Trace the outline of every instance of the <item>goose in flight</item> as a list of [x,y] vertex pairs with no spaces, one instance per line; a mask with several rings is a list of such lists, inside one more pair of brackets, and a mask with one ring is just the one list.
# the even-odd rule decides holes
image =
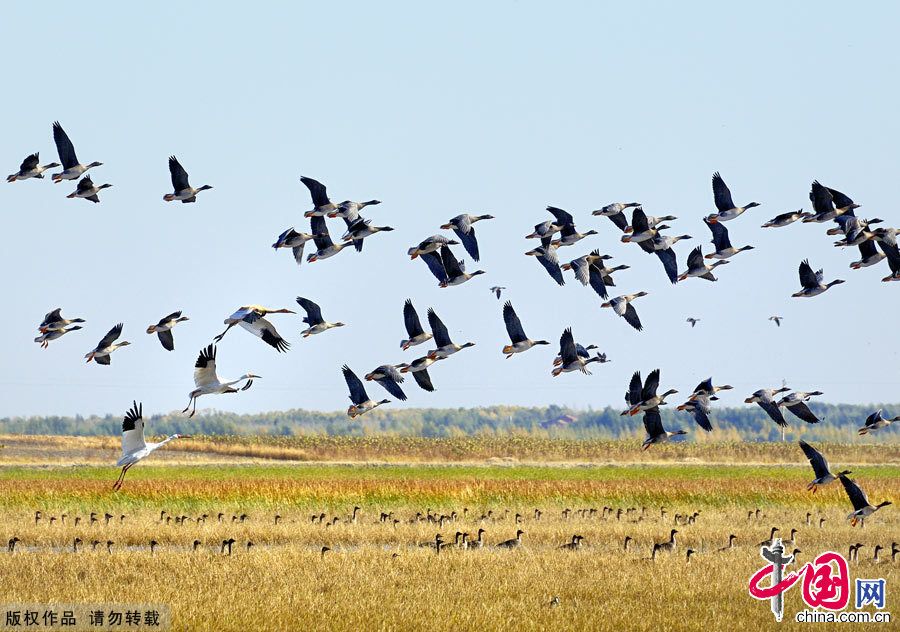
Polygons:
[[795,416],[809,424],[821,422],[808,407],[805,402],[813,396],[824,394],[820,391],[808,392],[798,392],[790,393],[777,402],[778,406],[784,407]]
[[113,186],[107,183],[97,186],[94,185],[90,176],[86,174],[78,183],[75,191],[66,196],[68,199],[81,198],[96,203],[100,202],[98,193],[102,190]]
[[893,504],[889,501],[884,501],[875,506],[872,506],[863,490],[853,481],[843,474],[838,476],[853,506],[854,511],[847,515],[847,519],[851,521],[851,526],[855,526],[858,523],[864,526],[864,520],[883,507]]
[[465,272],[465,266],[462,260],[457,260],[451,251],[449,246],[441,246],[440,255],[443,266],[447,276],[447,279],[439,283],[439,287],[444,288],[459,285],[479,275],[485,274],[484,270],[477,270],[471,273]]
[[682,239],[690,239],[690,235],[685,235],[674,237],[667,237],[657,234],[653,239],[638,243],[640,247],[645,250],[649,247],[649,252],[655,253],[663,265],[667,276],[671,283],[675,284],[679,280],[677,259],[674,251],[671,246],[678,241]]
[[690,324],[692,329],[693,328],[694,328],[698,322],[700,322],[701,319],[696,318],[692,317],[687,317],[686,322]]
[[687,270],[680,275],[677,280],[682,281],[690,277],[696,277],[715,282],[717,280],[712,271],[717,267],[729,263],[728,259],[721,259],[715,262],[711,265],[707,265],[702,254],[702,247],[698,246],[688,255],[687,262]]
[[302,264],[305,244],[314,238],[313,234],[302,232],[298,232],[292,227],[279,234],[275,243],[272,244],[273,249],[286,248],[291,248],[295,260],[298,266]]
[[189,320],[189,318],[182,315],[182,311],[177,311],[160,319],[157,324],[148,326],[146,333],[151,334],[156,333],[160,342],[164,348],[170,351],[174,351],[174,339],[172,333],[172,329],[177,323]]
[[574,225],[574,218],[567,212],[561,209],[549,205],[546,210],[554,216],[554,220],[549,220],[535,225],[532,233],[526,236],[526,238],[537,238],[543,240],[546,238],[551,238],[556,232],[560,232],[566,224]]
[[828,283],[824,283],[824,271],[821,269],[815,272],[812,269],[808,260],[803,260],[799,267],[799,275],[802,289],[791,296],[794,297],[813,297],[823,293],[833,286],[846,282],[841,279],[836,279]]
[[[895,239],[893,237],[889,239],[884,238],[878,240],[878,246],[882,251],[888,263],[891,274],[883,278],[881,282],[890,282],[900,280],[900,249]],[[859,247],[862,251],[862,246]]]
[[32,178],[44,179],[43,173],[50,169],[61,166],[59,163],[54,162],[41,166],[39,160],[39,153],[33,153],[25,158],[22,162],[18,171],[14,174],[7,176],[7,182],[14,182],[17,180],[24,180]]
[[655,224],[651,224],[650,220],[641,207],[633,209],[632,216],[632,223],[629,230],[621,238],[622,243],[639,243],[650,240],[657,236],[660,231],[670,227],[662,223]]
[[342,371],[349,390],[349,397],[352,403],[347,412],[348,416],[352,419],[368,412],[381,405],[391,402],[387,399],[376,401],[371,400],[366,392],[363,384],[352,370],[346,364],[342,366]]
[[70,332],[82,329],[82,327],[78,325],[73,325],[75,326],[52,329],[40,334],[39,336],[34,339],[34,342],[39,343],[43,349],[48,348],[50,342],[58,339]]
[[164,202],[179,201],[183,203],[192,203],[196,201],[196,195],[200,192],[214,188],[209,185],[204,185],[198,188],[192,187],[189,183],[189,178],[187,173],[174,155],[169,157],[168,162],[172,184],[174,192],[163,196]]
[[745,403],[757,403],[779,427],[786,427],[788,424],[775,400],[776,395],[789,391],[790,389],[786,387],[776,389],[761,389],[756,391],[749,397],[745,399]]
[[880,252],[876,246],[876,242],[871,240],[866,240],[857,245],[860,252],[860,260],[851,262],[849,267],[856,270],[874,265],[883,260],[886,256],[883,246]]
[[336,209],[328,212],[326,217],[333,218],[338,218],[349,219],[353,221],[360,216],[360,211],[367,206],[380,205],[381,201],[374,199],[364,202],[344,201],[339,204]]
[[559,286],[566,285],[560,268],[558,256],[556,251],[557,247],[552,245],[550,236],[542,239],[542,245],[526,252],[526,256],[534,256]]
[[655,444],[668,442],[672,437],[680,435],[686,435],[687,431],[681,429],[673,431],[667,431],[663,426],[660,412],[658,407],[653,407],[644,411],[643,421],[647,435],[642,444],[642,450],[647,450],[651,445]]
[[123,324],[119,323],[112,328],[100,341],[96,347],[92,351],[85,355],[88,363],[95,359],[97,364],[106,365],[110,365],[111,361],[111,353],[120,348],[131,344],[127,341],[115,342],[121,334],[123,329]]
[[452,342],[447,328],[432,308],[429,308],[427,315],[428,320],[433,336],[434,342],[437,348],[428,353],[428,357],[432,359],[442,359],[454,354],[463,349],[471,347],[476,344],[472,342],[468,342],[461,345]]
[[826,485],[838,479],[839,476],[846,476],[853,472],[845,469],[837,474],[832,473],[826,459],[820,452],[804,441],[800,440],[799,445],[812,466],[816,478],[808,484],[807,490],[816,493],[818,486]]
[[346,247],[354,243],[350,241],[339,244],[334,244],[331,238],[327,227],[325,218],[320,215],[313,215],[311,221],[311,227],[314,243],[317,249],[316,252],[312,253],[306,259],[310,263],[323,259],[329,258],[339,253]]
[[545,340],[531,340],[525,333],[519,318],[509,300],[503,305],[503,316],[505,325],[511,344],[505,345],[502,350],[507,359],[511,358],[514,354],[526,351],[537,345],[549,345],[550,343]]
[[594,250],[590,254],[580,257],[561,266],[562,270],[570,270],[574,271],[576,278],[585,286],[589,285],[601,298],[608,299],[608,286],[615,286],[611,274],[620,270],[629,269],[628,265],[620,265],[608,269],[603,262],[613,258],[608,255],[601,255],[599,250]]
[[312,335],[318,334],[333,328],[346,326],[341,322],[330,323],[323,319],[319,305],[306,298],[298,296],[295,300],[308,315],[303,318],[303,322],[307,324],[308,328],[302,331],[301,335],[305,338]]
[[132,408],[128,410],[123,420],[122,431],[122,455],[116,463],[116,467],[122,467],[120,474],[113,486],[114,491],[121,489],[126,473],[131,467],[171,441],[180,438],[190,438],[190,435],[174,434],[157,443],[147,443],[144,434],[145,425],[142,418],[142,405],[135,401]]
[[[250,373],[245,374],[234,380],[221,379],[217,376],[216,367],[216,360],[217,348],[212,344],[202,349],[195,364],[194,377],[195,389],[190,392],[190,399],[188,405],[182,412],[187,412],[193,403],[193,409],[189,416],[195,415],[197,402],[200,396],[214,394],[236,393],[240,391],[245,391],[251,387],[254,379],[260,379],[260,376]],[[239,388],[235,386],[245,381],[243,386]]]
[[395,229],[390,226],[373,226],[370,221],[360,217],[353,221],[345,219],[348,228],[342,236],[342,241],[351,241],[358,252],[362,251],[363,243],[364,239],[380,232],[389,232]]
[[811,215],[800,209],[796,211],[783,213],[768,221],[761,226],[763,228],[780,228],[791,224],[798,220]]
[[58,183],[64,180],[74,180],[79,178],[88,170],[95,167],[102,166],[102,162],[93,162],[87,165],[83,165],[79,162],[75,152],[73,144],[66,133],[58,122],[54,122],[53,127],[53,134],[59,157],[63,171],[58,173],[52,174],[52,179],[54,183]]
[[705,259],[718,259],[722,260],[727,259],[741,252],[754,249],[754,246],[748,245],[736,248],[731,244],[728,233],[728,229],[721,223],[717,222],[713,223],[704,217],[704,222],[710,230],[712,234],[712,242],[716,252],[705,255]]
[[781,322],[784,318],[781,316],[773,315],[768,318],[768,320],[772,321],[776,324],[777,328],[781,326]]
[[310,193],[314,207],[312,210],[307,211],[304,215],[306,217],[323,217],[333,211],[337,210],[337,206],[332,203],[327,196],[326,187],[315,179],[303,176],[300,181],[306,186]]
[[[640,394],[640,400],[632,405],[631,409],[628,411],[630,416],[635,415],[643,411],[661,406],[666,404],[665,399],[670,395],[675,394],[679,391],[671,388],[661,395],[657,394],[660,378],[660,369],[654,369],[646,378]],[[629,388],[629,397],[631,397],[631,391]]]
[[62,318],[61,313],[61,308],[56,308],[46,314],[43,320],[40,324],[38,328],[41,333],[46,333],[50,331],[63,328],[73,324],[83,323],[86,321],[82,318],[66,319]]
[[714,196],[714,201],[718,211],[717,213],[709,215],[707,220],[712,223],[728,221],[737,217],[744,213],[748,209],[759,206],[758,202],[751,202],[742,207],[738,207],[734,204],[730,190],[719,173],[715,172],[712,177],[712,184]]
[[559,354],[561,359],[560,365],[551,370],[551,375],[556,377],[565,372],[571,372],[578,371],[591,376],[591,372],[587,369],[587,365],[593,362],[602,362],[601,356],[597,356],[585,358],[578,354],[571,327],[565,329],[560,339],[560,350]]
[[837,217],[845,214],[854,215],[854,209],[861,207],[855,203],[846,195],[836,190],[821,185],[818,181],[813,181],[809,195],[809,198],[813,205],[814,213],[807,213],[802,219],[803,223],[821,223],[833,220]]
[[279,335],[272,323],[265,318],[266,315],[280,313],[294,314],[294,312],[285,308],[279,309],[272,309],[257,305],[249,305],[241,307],[224,321],[227,326],[223,332],[214,338],[215,342],[219,342],[233,326],[239,325],[244,329],[261,339],[279,352],[283,352],[289,350],[290,344]]
[[[595,344],[590,344],[586,346],[576,342],[575,346],[577,355],[583,359],[587,359],[591,357],[590,352],[600,348]],[[605,353],[598,353],[595,354],[598,360],[595,360],[601,364],[609,362]],[[561,355],[557,354],[553,362],[553,366],[560,366],[562,363],[562,359]]]
[[863,426],[857,430],[860,436],[888,427],[893,422],[900,420],[900,416],[889,418],[884,418],[882,409],[880,409],[869,415],[865,421]]
[[503,290],[507,289],[506,287],[502,286],[492,286],[492,287],[488,289],[497,296],[495,297],[499,300],[501,296]]
[[711,377],[698,384],[695,388],[691,396],[691,399],[704,395],[711,397],[724,390],[733,390],[732,386],[727,384],[719,386],[714,386]]
[[602,208],[592,212],[592,216],[601,216],[608,217],[616,227],[625,232],[628,227],[628,222],[623,212],[629,208],[640,207],[641,203],[617,203],[619,202],[606,205]]
[[433,335],[424,331],[417,313],[410,298],[405,300],[403,311],[404,319],[404,324],[407,332],[408,338],[401,341],[401,348],[406,351],[411,347],[424,343],[431,339]]
[[406,380],[394,365],[382,365],[364,376],[367,381],[375,381],[392,395],[401,401],[407,401],[407,396],[399,385]]
[[639,332],[644,328],[634,307],[631,303],[636,299],[648,295],[647,292],[641,291],[634,294],[629,294],[616,297],[609,301],[602,304],[601,308],[612,308],[615,314],[624,318],[626,322]]
[[429,355],[417,359],[410,363],[403,363],[395,366],[402,373],[412,373],[415,380],[419,387],[428,392],[433,392],[434,388],[427,370],[429,366],[441,360],[445,359],[445,356],[433,356]]
[[442,246],[457,245],[460,243],[450,239],[442,235],[432,235],[419,243],[418,245],[408,249],[408,254],[411,259],[430,253],[434,253],[440,250]]
[[472,258],[476,262],[480,260],[479,250],[474,228],[474,223],[484,220],[494,219],[494,216],[487,214],[482,215],[460,214],[441,226],[441,229],[448,230],[452,229],[459,239],[466,251]]
[[552,241],[557,247],[573,245],[586,237],[598,234],[596,230],[591,229],[585,233],[581,233],[576,230],[574,223],[574,219],[568,212],[556,207],[548,206],[547,210],[553,214],[557,219],[556,225],[560,225],[560,239]]

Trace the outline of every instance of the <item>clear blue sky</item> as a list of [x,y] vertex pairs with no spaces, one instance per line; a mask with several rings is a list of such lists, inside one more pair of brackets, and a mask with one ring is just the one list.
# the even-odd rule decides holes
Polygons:
[[[412,297],[422,316],[433,305],[457,340],[478,343],[431,371],[438,392],[427,394],[408,381],[409,406],[537,405],[618,406],[630,373],[662,367],[663,385],[688,391],[707,374],[736,386],[721,402],[735,405],[756,388],[781,384],[824,391],[828,402],[898,401],[897,313],[900,284],[881,284],[888,267],[849,270],[857,251],[835,249],[822,224],[763,231],[759,224],[781,212],[808,206],[809,184],[816,178],[863,203],[860,214],[896,225],[898,8],[888,3],[862,10],[837,3],[556,5],[503,3],[296,5],[179,3],[178,8],[120,3],[54,6],[17,3],[4,8],[0,39],[6,66],[2,104],[4,175],[15,171],[24,155],[37,150],[45,162],[56,159],[50,124],[61,121],[83,162],[103,161],[93,180],[115,184],[98,205],[64,198],[74,186],[34,180],[0,185],[5,240],[0,256],[5,302],[0,383],[0,415],[119,413],[135,398],[153,413],[184,407],[196,354],[222,327],[222,319],[243,303],[293,307],[298,293],[319,301],[327,318],[350,326],[301,341],[299,316],[272,317],[293,348],[283,355],[237,329],[219,345],[220,373],[233,377],[250,370],[263,376],[247,393],[201,399],[201,407],[246,412],[289,408],[344,409],[348,402],[339,367],[347,361],[360,375],[382,363],[414,359],[416,351],[401,352],[403,300]],[[670,287],[657,259],[620,242],[610,222],[589,212],[611,201],[641,201],[648,213],[678,215],[673,232],[696,237],[676,246],[681,269],[688,250],[710,238],[700,218],[713,210],[710,175],[721,170],[737,201],[763,204],[728,224],[734,244],[757,246],[722,269],[716,285],[695,279]],[[597,247],[633,267],[616,278],[621,292],[649,291],[636,305],[646,329],[637,334],[571,277],[559,288],[524,251],[536,244],[523,238],[550,203],[572,211],[580,229],[597,228],[602,234],[562,251],[567,261]],[[298,269],[287,250],[274,253],[269,245],[286,226],[307,227],[301,213],[311,205],[300,174],[326,182],[333,200],[381,198],[369,217],[398,230],[371,238],[361,255],[351,252]],[[404,251],[462,211],[489,212],[498,219],[477,225],[485,277],[441,291],[422,263],[407,258]],[[499,303],[487,289],[504,284],[530,336],[555,341],[570,324],[578,341],[598,344],[613,360],[590,375],[550,376],[551,346],[506,361],[498,350],[506,341]],[[195,205],[166,204],[168,155],[177,154],[196,184],[214,185]],[[59,305],[88,326],[42,350],[32,340],[42,314]],[[797,265],[805,259],[848,282],[811,301],[789,298],[798,288]],[[131,346],[115,353],[111,368],[84,364],[83,357],[112,325],[123,320]],[[144,328],[177,308],[192,318],[176,329],[176,352],[167,354]],[[781,330],[766,319],[776,313],[786,317]],[[684,321],[689,315],[703,319],[692,331]],[[330,220],[333,235],[343,232],[341,220]]]

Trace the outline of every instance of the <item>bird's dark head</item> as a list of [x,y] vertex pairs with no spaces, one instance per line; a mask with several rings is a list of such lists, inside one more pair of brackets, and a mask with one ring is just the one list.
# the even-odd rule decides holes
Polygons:
[[70,331],[81,330],[82,328],[81,326],[77,325],[71,327],[67,330]]
[[462,345],[462,348],[468,348],[476,345],[475,344],[474,342],[467,342]]
[[884,501],[880,503],[875,507],[877,507],[879,508],[891,505],[893,503],[890,501]]
[[588,236],[597,235],[598,233],[596,230],[592,229],[584,233],[584,236]]
[[104,184],[99,186],[98,189],[105,189],[110,188],[114,185],[107,183]]
[[760,206],[760,204],[756,202],[750,202],[743,208],[747,209]]
[[474,276],[485,274],[485,271],[481,270],[477,270],[471,274]]
[[382,405],[390,403],[390,400],[386,399],[383,399],[378,402],[379,405]]
[[443,224],[439,227],[443,230],[449,230],[453,228],[453,227],[451,223],[446,223],[444,224]]
[[550,345],[551,343],[545,340],[539,340],[534,342],[535,345]]
[[92,168],[101,166],[104,164],[101,162],[97,162],[95,161],[86,166],[89,168]]
[[209,190],[213,188],[211,185],[204,185],[200,187],[199,186],[198,191],[202,191]]
[[389,226],[382,226],[384,227],[380,227],[380,231],[390,232],[395,230],[393,227]]
[[486,214],[478,216],[479,221],[480,220],[486,220],[495,219],[494,215]]
[[175,438],[179,439],[192,438],[194,437],[192,435],[182,434],[177,434],[176,433]]

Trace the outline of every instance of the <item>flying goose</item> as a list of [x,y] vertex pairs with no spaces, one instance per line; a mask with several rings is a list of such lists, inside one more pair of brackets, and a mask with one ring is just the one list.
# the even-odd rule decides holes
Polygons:
[[728,221],[737,217],[744,213],[748,209],[759,206],[758,202],[751,202],[742,207],[738,207],[734,204],[730,190],[718,172],[715,172],[712,177],[712,184],[715,204],[719,213],[708,215],[708,221],[714,223]]
[[864,491],[853,481],[844,475],[838,475],[853,506],[854,510],[847,517],[851,522],[851,526],[855,526],[859,523],[864,526],[864,520],[883,507],[891,505],[891,501],[884,501],[875,506],[871,505]]
[[[245,374],[234,380],[220,379],[217,374],[216,363],[217,348],[211,343],[199,353],[198,358],[195,364],[194,375],[195,389],[190,392],[188,405],[182,412],[187,412],[193,403],[193,409],[189,416],[195,415],[197,402],[200,396],[214,394],[236,393],[240,391],[245,391],[251,387],[254,379],[260,379],[260,376],[250,373]],[[246,383],[240,388],[234,386],[242,382]]]
[[761,389],[756,391],[749,397],[745,399],[745,403],[757,403],[769,416],[779,426],[786,427],[788,424],[774,398],[778,394],[791,390],[787,387],[783,387],[778,389]]
[[712,242],[715,248],[715,252],[706,255],[705,259],[727,259],[741,252],[754,249],[754,246],[748,245],[738,248],[733,247],[729,239],[728,230],[722,223],[716,222],[710,222],[708,218],[704,218],[704,222],[708,227],[712,234]]
[[117,491],[121,488],[127,471],[134,465],[171,441],[180,438],[190,438],[190,435],[174,434],[157,443],[149,443],[145,442],[144,429],[145,425],[142,418],[142,405],[135,401],[132,408],[128,410],[123,420],[122,431],[122,455],[116,463],[116,467],[122,467],[122,471],[113,486],[113,490]]
[[112,184],[103,184],[99,186],[94,185],[89,175],[85,175],[78,183],[76,190],[65,197],[70,199],[77,198],[85,199],[95,203],[100,203],[99,192],[103,189],[112,187]]
[[884,251],[879,252],[875,241],[866,240],[857,245],[860,252],[860,260],[852,262],[849,267],[852,269],[859,269],[877,264],[887,256]]
[[628,266],[621,265],[614,268],[606,268],[602,262],[613,258],[608,255],[601,255],[598,250],[594,250],[590,254],[582,256],[562,265],[560,269],[574,271],[576,278],[585,286],[589,285],[602,298],[608,298],[607,285],[614,285],[614,283],[606,283],[611,280],[610,273],[623,269],[628,269]]
[[526,238],[538,238],[543,241],[545,238],[552,237],[556,232],[560,232],[565,225],[574,225],[574,219],[571,214],[554,206],[549,206],[545,209],[554,216],[554,220],[549,220],[535,225],[534,230],[531,234],[527,235]]
[[349,397],[352,403],[347,412],[348,416],[352,419],[365,413],[381,405],[390,403],[390,400],[384,399],[376,402],[370,399],[366,392],[363,384],[352,370],[346,364],[341,368],[349,390]]
[[845,281],[841,279],[836,279],[826,284],[823,282],[824,278],[824,273],[822,269],[813,272],[812,268],[807,260],[803,260],[799,267],[799,275],[802,289],[791,296],[794,297],[813,297],[823,293],[831,287],[835,285],[844,283]]
[[700,383],[695,388],[691,397],[692,398],[699,396],[706,395],[711,397],[721,391],[734,389],[731,385],[714,386],[711,377],[710,377]]
[[53,133],[54,139],[63,171],[58,173],[52,174],[52,179],[54,183],[58,183],[64,180],[74,180],[79,178],[88,170],[95,167],[102,166],[102,162],[93,162],[87,165],[80,164],[76,155],[73,144],[59,123],[54,121],[53,128]]
[[652,225],[641,207],[633,209],[632,216],[631,233],[627,231],[621,238],[622,243],[639,243],[650,240],[657,236],[661,230],[669,228],[666,224],[661,224]]
[[439,287],[444,288],[459,285],[479,275],[485,274],[484,270],[477,270],[471,273],[465,272],[465,266],[462,260],[457,260],[448,246],[445,245],[440,248],[440,256],[445,271],[447,275],[447,279],[439,283]]
[[680,411],[687,411],[692,415],[695,421],[701,428],[707,432],[712,432],[712,426],[709,419],[710,407],[710,400],[712,397],[705,393],[698,395],[694,395],[684,403],[675,408]]
[[163,196],[164,201],[170,202],[175,200],[185,203],[192,203],[196,201],[196,195],[200,192],[214,188],[209,185],[204,185],[198,188],[192,187],[189,183],[189,178],[187,173],[174,155],[169,157],[168,162],[172,184],[174,192]]
[[7,176],[7,182],[13,182],[17,180],[24,180],[32,178],[44,179],[43,173],[51,168],[60,167],[59,163],[53,162],[42,166],[39,162],[39,153],[33,153],[23,160],[17,173]]
[[863,426],[858,430],[858,435],[864,435],[887,427],[894,422],[900,420],[900,416],[889,418],[884,418],[882,409],[880,409],[869,415],[865,421]]
[[501,297],[501,292],[507,288],[503,286],[492,286],[492,287],[488,289],[497,296],[495,297],[499,300]]
[[285,308],[279,309],[272,309],[257,305],[247,305],[241,307],[224,321],[227,326],[223,332],[214,338],[215,342],[219,342],[233,326],[239,325],[244,329],[261,339],[279,352],[283,352],[289,350],[290,344],[280,336],[272,323],[265,318],[266,315],[279,313],[294,314],[294,312]]
[[896,239],[892,238],[890,239],[880,239],[877,244],[884,254],[892,274],[882,279],[883,282],[900,281],[900,249],[897,244]]
[[647,435],[642,444],[642,450],[646,450],[653,444],[668,442],[672,437],[687,434],[685,430],[666,431],[663,426],[660,412],[658,407],[654,407],[644,411],[643,421]]
[[40,343],[42,348],[48,348],[50,342],[58,339],[64,335],[73,331],[83,329],[78,324],[67,328],[53,329],[49,330],[35,338],[33,342]]
[[503,315],[505,326],[512,344],[505,345],[502,350],[507,359],[511,358],[514,354],[526,351],[537,345],[549,345],[550,343],[545,340],[531,340],[525,333],[519,318],[509,300],[503,305]]
[[822,185],[817,181],[813,181],[809,195],[809,198],[813,205],[814,213],[805,215],[802,220],[805,223],[823,223],[845,214],[854,215],[853,210],[860,207],[847,196],[840,192]]
[[424,343],[431,339],[433,335],[424,331],[419,319],[418,315],[412,303],[411,299],[406,299],[403,310],[404,320],[404,324],[407,332],[408,338],[401,341],[401,348],[406,351],[411,347]]
[[808,423],[819,423],[820,421],[805,403],[813,396],[824,394],[818,391],[808,393],[800,392],[790,393],[777,402],[778,406],[786,407],[793,415]]
[[87,362],[91,362],[91,360],[95,360],[97,364],[110,365],[111,361],[110,354],[120,348],[131,344],[127,341],[115,342],[121,334],[123,329],[123,324],[120,323],[115,326],[104,336],[93,350],[85,355]]
[[412,373],[417,384],[424,390],[428,392],[433,392],[434,388],[427,369],[430,365],[446,358],[443,356],[437,356],[433,357],[429,355],[417,359],[410,363],[403,363],[396,366],[401,373]]
[[627,220],[623,212],[628,208],[637,207],[641,207],[640,203],[613,203],[607,205],[600,209],[592,212],[593,216],[604,216],[609,218],[613,223],[617,227],[624,232],[628,226]]
[[408,254],[411,259],[430,253],[434,253],[440,250],[442,246],[457,245],[460,243],[450,239],[442,235],[432,235],[419,243],[418,245],[408,249]]
[[584,233],[581,233],[576,230],[575,225],[571,223],[568,223],[563,225],[560,231],[560,238],[552,241],[552,243],[558,247],[569,246],[573,245],[579,241],[589,236],[597,235],[598,231],[591,229]]
[[63,328],[73,324],[83,323],[86,321],[82,318],[66,319],[62,318],[61,313],[61,308],[56,308],[46,314],[43,320],[40,324],[38,328],[41,333],[46,333],[53,330]]
[[578,371],[591,376],[591,372],[587,369],[587,365],[593,362],[602,362],[605,358],[599,356],[589,357],[586,358],[578,354],[571,327],[565,329],[560,339],[560,350],[559,355],[561,360],[560,364],[551,370],[551,375],[555,377],[563,373],[568,372]]
[[819,485],[826,485],[836,480],[840,476],[844,476],[853,473],[848,470],[844,470],[835,475],[831,472],[827,461],[821,453],[805,441],[799,440],[799,445],[812,466],[816,478],[808,484],[807,490],[815,493]]
[[777,328],[781,326],[781,322],[783,319],[783,317],[775,315],[776,316],[771,316],[767,319],[772,321],[776,324]]
[[407,396],[399,385],[405,381],[405,379],[394,365],[382,365],[364,376],[367,381],[375,381],[392,395],[401,401],[407,401]]
[[473,347],[476,343],[468,342],[461,345],[452,342],[447,328],[432,308],[429,308],[427,315],[429,324],[432,331],[434,342],[437,348],[428,353],[428,357],[432,359],[442,359],[450,356],[465,348]]
[[314,243],[317,249],[316,252],[309,254],[306,261],[311,263],[319,260],[329,258],[339,253],[353,242],[344,242],[340,244],[334,244],[331,238],[327,227],[325,218],[320,215],[313,215],[311,219],[311,228]]
[[327,196],[326,187],[315,179],[303,176],[300,181],[306,186],[310,193],[314,208],[304,213],[304,217],[322,217],[331,212],[336,210],[337,206],[332,203]]
[[[587,359],[591,357],[590,351],[599,349],[598,345],[592,344],[585,346],[577,342],[575,345],[577,355],[582,358]],[[609,362],[605,353],[598,353],[595,354],[598,358],[597,362],[601,364]],[[562,363],[562,355],[557,354],[553,362],[553,366],[560,366]]]
[[441,226],[441,229],[447,230],[452,229],[459,239],[467,253],[471,256],[474,261],[479,261],[479,250],[474,228],[473,224],[479,221],[494,219],[494,216],[488,214],[482,215],[460,214]]
[[180,310],[166,316],[159,320],[157,324],[148,326],[146,333],[151,334],[156,333],[160,342],[164,348],[170,351],[174,351],[174,341],[171,329],[178,323],[189,320],[187,316],[183,316]]
[[808,216],[811,214],[804,212],[801,208],[796,211],[783,213],[778,215],[761,226],[763,228],[777,228],[786,226],[798,220]]
[[678,393],[676,389],[670,389],[661,395],[657,394],[660,378],[660,369],[654,369],[646,378],[642,389],[639,401],[633,404],[629,412],[631,416],[638,414],[639,412],[658,407],[665,404],[665,398],[670,395]]
[[306,243],[314,238],[313,234],[302,232],[298,232],[292,227],[287,229],[279,235],[275,243],[272,244],[273,249],[286,248],[291,248],[293,255],[298,266],[302,264],[303,260],[304,247]]
[[344,201],[339,204],[336,209],[328,212],[326,217],[333,218],[341,218],[354,220],[360,216],[360,211],[367,206],[380,205],[381,201],[373,199],[366,202]]
[[558,285],[566,285],[559,265],[559,260],[556,251],[557,247],[552,245],[550,236],[542,239],[542,245],[526,252],[526,256],[534,256]]
[[676,255],[671,245],[681,239],[691,238],[690,236],[684,235],[677,237],[667,237],[657,234],[653,239],[646,241],[640,243],[641,248],[646,250],[645,246],[649,246],[650,250],[657,256],[662,263],[667,276],[671,283],[676,284],[679,280],[678,273],[678,267]]
[[370,221],[361,217],[353,221],[345,219],[348,228],[342,236],[342,241],[352,241],[357,251],[361,251],[364,239],[380,232],[389,232],[395,230],[390,226],[373,226]]
[[696,277],[711,281],[718,281],[712,271],[717,267],[729,263],[728,259],[721,259],[715,262],[711,265],[707,265],[702,254],[702,247],[698,246],[688,255],[687,262],[687,270],[678,277],[679,282],[691,277]]
[[631,303],[636,299],[648,295],[647,292],[641,291],[634,294],[622,295],[602,304],[600,308],[612,308],[615,314],[624,318],[628,324],[632,326],[635,330],[641,331],[643,327],[636,311]]
[[341,322],[330,323],[323,319],[319,305],[312,301],[299,295],[295,300],[308,315],[303,318],[303,322],[309,326],[300,333],[304,338],[327,331],[332,328],[346,326]]
[[696,318],[692,317],[688,317],[685,322],[689,323],[691,326],[691,328],[694,328],[698,322],[700,322],[701,319]]

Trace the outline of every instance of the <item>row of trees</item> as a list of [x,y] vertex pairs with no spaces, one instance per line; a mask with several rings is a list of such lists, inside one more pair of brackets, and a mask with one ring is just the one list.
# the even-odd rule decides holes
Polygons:
[[[382,435],[449,437],[479,434],[518,434],[549,437],[618,439],[640,437],[644,432],[641,416],[621,416],[620,411],[608,407],[600,410],[573,410],[553,405],[546,407],[491,406],[479,408],[376,410],[352,421],[342,412],[321,412],[298,409],[245,415],[216,411],[205,411],[189,419],[177,412],[153,416],[146,420],[148,434],[266,435],[287,436],[316,434],[361,436]],[[813,440],[850,441],[867,416],[882,405],[856,405],[811,403],[810,407],[824,422],[810,425],[784,413],[790,424],[786,434],[792,438],[800,429],[805,438]],[[17,417],[0,419],[0,434],[97,435],[118,435],[121,430],[121,418],[109,415],[102,417]],[[782,431],[756,406],[713,409],[712,419],[715,430],[711,437],[721,440],[773,441],[781,439]],[[663,417],[666,428],[685,428],[694,436],[706,435],[694,424],[690,414],[664,408]],[[880,440],[889,440],[897,434],[889,429],[880,433]],[[885,410],[900,411],[900,405],[885,405]]]

